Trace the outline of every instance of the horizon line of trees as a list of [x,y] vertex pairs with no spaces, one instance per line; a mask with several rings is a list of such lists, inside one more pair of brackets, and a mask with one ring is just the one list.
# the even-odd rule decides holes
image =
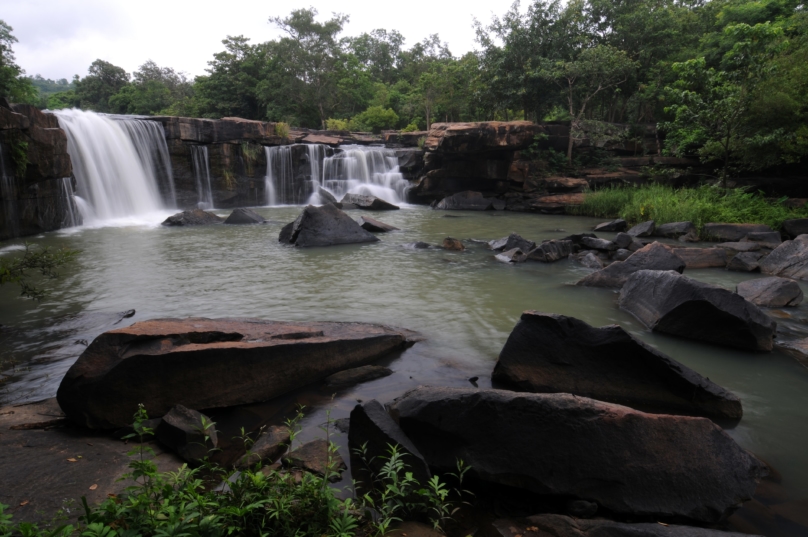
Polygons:
[[150,115],[160,114],[213,118],[231,116],[288,123],[300,127],[378,131],[385,129],[424,130],[436,121],[526,120],[537,121],[569,121],[573,128],[567,157],[572,158],[572,142],[586,122],[657,124],[665,138],[665,152],[681,156],[699,155],[705,162],[717,162],[721,175],[801,162],[808,154],[808,7],[800,0],[532,0],[523,12],[518,1],[505,13],[486,24],[474,21],[479,49],[456,58],[436,34],[407,48],[404,37],[395,30],[379,29],[356,36],[342,36],[348,15],[336,14],[323,21],[314,8],[295,10],[285,17],[268,18],[284,33],[281,38],[253,45],[245,36],[226,36],[223,51],[214,54],[205,75],[193,78],[149,60],[132,73],[100,59],[92,63],[86,76],[57,81],[26,77],[14,61],[12,28],[0,20],[0,92],[16,100],[52,109],[74,107],[108,113]]

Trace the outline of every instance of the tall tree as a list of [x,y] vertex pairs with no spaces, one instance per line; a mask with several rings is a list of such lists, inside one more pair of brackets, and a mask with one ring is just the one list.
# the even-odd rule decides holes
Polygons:
[[12,102],[31,103],[35,102],[37,97],[37,91],[29,79],[24,77],[25,71],[16,64],[13,49],[13,44],[19,42],[13,34],[13,28],[4,21],[0,19],[0,96],[5,97]]
[[76,96],[83,108],[101,112],[118,112],[110,104],[109,99],[129,84],[129,74],[122,68],[100,59],[96,59],[88,69],[88,75],[76,83]]

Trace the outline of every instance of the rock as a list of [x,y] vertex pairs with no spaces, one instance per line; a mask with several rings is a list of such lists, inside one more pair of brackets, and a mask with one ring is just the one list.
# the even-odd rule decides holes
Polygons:
[[442,199],[434,208],[441,210],[503,210],[501,209],[496,209],[494,205],[496,200],[492,198],[484,198],[480,192],[468,191],[464,191]]
[[400,208],[393,204],[372,195],[350,194],[351,193],[344,195],[340,203],[355,205],[358,209],[379,211],[386,210],[399,210]]
[[585,254],[586,255],[579,256],[577,260],[585,267],[594,269],[599,270],[603,268],[603,261],[596,255],[590,251]]
[[624,261],[617,261],[602,270],[588,275],[575,284],[585,286],[620,288],[633,273],[642,270],[666,271],[671,270],[680,273],[685,269],[685,262],[668,246],[658,242],[654,242],[635,252]]
[[522,520],[497,519],[492,524],[499,537],[517,537],[523,535],[529,537],[536,535],[540,537],[550,536],[555,537],[759,537],[746,534],[696,527],[653,522],[639,523],[627,523],[613,521],[601,518],[590,520],[578,519],[556,514],[543,514],[528,517]]
[[427,249],[431,248],[431,245],[427,243],[419,241],[419,242],[410,243],[406,243],[402,245],[403,248],[408,249]]
[[543,242],[534,249],[527,253],[528,259],[546,263],[553,262],[569,257],[572,252],[572,242],[565,240],[549,240]]
[[620,308],[632,314],[652,330],[740,349],[771,351],[776,324],[756,306],[739,295],[720,287],[691,279],[672,271],[641,270],[629,277],[622,288],[618,303]]
[[361,227],[367,231],[372,232],[385,232],[396,231],[400,229],[377,220],[366,216],[360,216]]
[[761,247],[773,249],[783,243],[779,232],[771,231],[773,232],[750,232],[742,241],[754,242],[760,245]]
[[520,263],[526,261],[528,257],[521,249],[517,248],[513,248],[500,254],[495,255],[495,259],[501,262],[508,263]]
[[384,464],[389,460],[390,452],[390,446],[399,446],[401,452],[405,454],[404,460],[408,466],[408,471],[412,471],[419,483],[426,484],[431,477],[431,473],[425,460],[416,447],[390,416],[383,406],[377,400],[372,400],[365,403],[356,405],[350,414],[349,443],[352,452],[364,446],[365,463],[369,465],[374,472],[379,472]]
[[570,241],[574,244],[579,246],[581,245],[581,241],[584,237],[597,238],[595,234],[591,233],[583,233],[579,234],[574,234],[566,237],[560,240],[566,240]]
[[244,456],[238,462],[237,467],[241,469],[245,469],[253,466],[260,462],[270,464],[275,462],[286,452],[291,441],[291,436],[289,428],[284,426],[273,426],[268,427],[259,437]]
[[189,463],[196,464],[209,456],[210,452],[218,446],[217,434],[212,420],[199,412],[188,408],[182,405],[176,405],[167,413],[163,417],[155,432],[156,438],[164,445],[172,450]]
[[[348,467],[345,463],[338,452],[329,452],[329,443],[324,439],[318,439],[309,442],[290,452],[283,460],[285,466],[302,469],[319,476],[325,477],[332,482],[336,482],[341,479],[340,474]],[[332,460],[329,468],[329,456]]]
[[621,232],[616,235],[616,237],[612,242],[617,245],[618,249],[627,249],[631,244],[634,240],[632,236],[627,233]]
[[617,325],[595,328],[580,320],[566,316],[526,310],[511,333],[499,356],[491,379],[517,390],[538,393],[568,393],[652,412],[705,416],[713,419],[740,420],[743,413],[740,398],[666,355],[635,338]]
[[536,244],[532,241],[525,239],[515,232],[506,237],[490,241],[488,243],[489,248],[496,251],[503,251],[518,248],[525,252],[529,252],[535,248]]
[[444,249],[452,251],[464,251],[465,247],[460,240],[448,237],[443,240],[442,247]]
[[494,121],[490,122],[448,123],[432,123],[428,135],[423,145],[427,151],[447,154],[460,153],[465,154],[489,151],[512,151],[528,148],[533,142],[535,136],[547,132],[547,127],[526,121],[517,121],[505,122]]
[[625,249],[617,249],[612,255],[612,260],[617,261],[624,261],[634,253],[629,250]]
[[340,388],[355,385],[360,383],[367,382],[388,376],[394,373],[389,368],[381,366],[371,365],[367,365],[338,372],[326,378],[324,383],[331,388]]
[[760,261],[760,268],[762,273],[795,279],[800,279],[804,280],[808,279],[808,234],[799,236],[792,240],[786,241],[772,251],[770,254]]
[[504,250],[506,245],[508,242],[509,237],[504,237],[499,239],[495,239],[487,242],[488,248],[495,251],[500,251]]
[[233,211],[224,222],[226,224],[260,224],[265,222],[264,218],[253,210],[245,208],[235,208]]
[[566,513],[577,518],[590,518],[596,514],[598,507],[596,503],[583,500],[574,500],[569,502],[566,507]]
[[593,231],[598,232],[621,232],[625,231],[628,227],[627,222],[622,219],[617,219],[612,221],[599,224],[594,227]]
[[136,323],[128,327],[106,332],[97,337],[70,368],[59,386],[57,398],[66,415],[80,425],[92,428],[118,428],[130,423],[139,403],[143,403],[151,418],[163,416],[176,404],[198,409],[219,408],[268,400],[346,369],[371,363],[390,352],[406,348],[414,342],[414,333],[373,324],[313,322],[282,322],[259,319],[189,319],[161,319]]
[[778,341],[775,345],[776,349],[796,359],[800,362],[808,365],[808,338],[788,341]]
[[201,209],[194,209],[181,212],[171,216],[161,223],[165,226],[185,226],[206,225],[220,223],[223,219],[212,213],[204,211]]
[[310,205],[304,208],[296,220],[283,228],[279,236],[279,241],[301,247],[328,246],[342,244],[376,242],[380,239],[364,229],[350,217],[341,210],[329,203],[320,207]]
[[676,222],[663,224],[655,228],[654,232],[654,236],[676,239],[688,235],[697,235],[696,227],[691,222],[687,221],[685,222]]
[[736,286],[736,293],[756,305],[766,307],[774,308],[794,306],[798,306],[803,300],[803,293],[798,283],[792,280],[778,277],[768,277],[744,281]]
[[714,523],[723,519],[754,493],[757,479],[766,474],[766,466],[741,447],[717,425],[705,418],[648,414],[622,406],[567,394],[533,394],[487,389],[421,387],[407,393],[394,403],[391,412],[404,432],[413,442],[434,472],[454,471],[458,457],[469,465],[474,476],[480,480],[529,490],[542,495],[590,501],[617,515],[680,518],[702,523]]
[[726,242],[735,242],[740,241],[751,232],[769,232],[773,231],[768,225],[762,224],[740,224],[718,223],[709,223],[704,225],[703,234],[707,240]]
[[785,220],[782,225],[783,230],[789,237],[794,238],[798,237],[799,235],[808,234],[808,218],[803,218],[801,219],[793,219]]
[[727,269],[732,271],[751,272],[755,271],[759,269],[759,261],[763,256],[763,254],[758,252],[743,252],[734,256],[727,265]]
[[603,239],[597,238],[585,237],[581,237],[580,243],[583,248],[608,252],[617,250],[618,246],[614,242]]
[[641,249],[648,244],[650,244],[643,241],[635,240],[630,243],[627,249],[632,252],[635,252]]
[[627,231],[627,234],[633,237],[646,237],[654,235],[655,226],[655,222],[652,220],[638,224]]
[[338,206],[339,203],[332,193],[325,189],[321,187],[319,187],[317,192],[320,199],[321,204],[325,204],[330,203],[336,206]]
[[735,252],[751,252],[760,250],[761,246],[755,242],[729,242],[725,243],[718,244],[718,247]]
[[674,248],[674,253],[684,261],[687,269],[727,267],[727,250],[720,248],[678,248]]

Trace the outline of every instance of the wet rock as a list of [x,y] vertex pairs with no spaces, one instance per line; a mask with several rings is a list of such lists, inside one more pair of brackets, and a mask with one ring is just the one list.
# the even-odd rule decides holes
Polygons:
[[368,364],[393,351],[406,348],[414,342],[415,333],[382,326],[362,323],[282,322],[259,319],[189,319],[161,319],[136,323],[128,327],[106,332],[95,339],[68,371],[58,389],[57,398],[66,415],[77,423],[90,428],[118,428],[130,423],[139,403],[143,403],[150,416],[161,417],[177,404],[199,409],[218,408],[268,400],[346,369]]
[[571,242],[576,245],[581,245],[581,241],[584,237],[597,238],[595,234],[591,233],[583,233],[579,234],[574,234],[566,237],[561,240],[567,240]]
[[217,434],[212,420],[199,412],[181,405],[176,405],[167,413],[163,417],[155,432],[156,438],[164,445],[176,453],[189,463],[196,464],[209,456],[210,452],[218,446]]
[[706,268],[722,268],[727,266],[727,260],[728,254],[726,250],[722,248],[678,248],[674,248],[674,253],[684,261],[687,269]]
[[633,273],[642,270],[664,271],[671,270],[681,273],[685,268],[685,262],[668,246],[658,242],[654,242],[635,252],[624,261],[618,261],[599,271],[588,275],[575,284],[585,286],[620,288]]
[[648,237],[654,235],[655,226],[655,222],[652,220],[638,224],[627,231],[627,234],[633,237]]
[[792,280],[778,277],[769,277],[749,280],[748,280],[737,285],[735,292],[747,300],[759,306],[774,308],[782,307],[797,306],[803,301],[803,293],[798,283]]
[[635,239],[627,233],[622,232],[618,233],[613,241],[619,249],[627,249]]
[[245,469],[253,466],[259,463],[271,464],[278,460],[287,450],[291,440],[291,432],[288,427],[282,426],[270,426],[259,437],[256,441],[249,449],[248,453],[243,456],[237,464],[238,468]]
[[622,219],[616,219],[609,222],[605,222],[597,225],[594,227],[593,231],[598,232],[622,232],[627,230],[628,226],[626,221]]
[[759,244],[761,247],[773,249],[783,243],[779,232],[771,231],[773,232],[751,232],[742,240]]
[[536,247],[535,242],[525,239],[515,232],[506,237],[488,242],[488,244],[490,249],[497,251],[504,251],[518,248],[525,252],[529,252]]
[[594,269],[599,270],[603,268],[603,262],[597,255],[590,251],[584,254],[577,257],[578,262],[585,267]]
[[651,243],[646,243],[645,241],[635,240],[631,242],[631,243],[627,248],[630,252],[635,252],[641,249],[645,246]]
[[715,419],[740,420],[743,413],[740,398],[710,381],[689,368],[633,337],[617,325],[595,328],[580,320],[566,316],[526,310],[511,333],[499,356],[491,379],[517,390],[538,393],[568,393],[654,412],[703,416]]
[[723,519],[754,493],[756,482],[766,471],[765,466],[740,446],[717,425],[705,418],[648,414],[622,406],[567,394],[534,394],[495,390],[421,387],[407,393],[395,402],[391,410],[405,434],[411,439],[434,472],[454,471],[458,457],[465,461],[480,480],[529,490],[544,495],[592,501],[614,514],[655,517],[674,517],[704,523],[713,523]]
[[728,262],[727,269],[732,271],[747,272],[753,272],[759,270],[759,261],[763,256],[763,254],[759,252],[744,252],[736,255]]
[[498,519],[493,522],[493,527],[499,537],[516,537],[533,535],[559,537],[761,537],[744,534],[690,526],[662,524],[656,522],[638,523],[617,522],[601,518],[589,520],[554,514],[534,515],[522,520]]
[[260,224],[265,222],[264,218],[253,210],[246,208],[235,208],[233,211],[223,223],[228,224],[244,225],[248,224]]
[[408,249],[427,249],[431,248],[431,245],[427,243],[419,241],[419,242],[410,243],[406,243],[402,245],[403,248]]
[[629,250],[625,249],[617,249],[612,255],[612,260],[617,261],[624,261],[634,253]]
[[709,223],[704,225],[703,234],[707,240],[726,242],[735,242],[740,241],[750,233],[755,232],[769,232],[773,231],[768,225],[760,224],[740,224],[718,223]]
[[320,207],[310,205],[304,208],[296,220],[283,228],[279,236],[279,241],[299,247],[332,246],[330,245],[377,242],[378,238],[364,229],[348,215],[333,205],[327,204]]
[[761,246],[755,242],[729,242],[719,244],[718,247],[735,252],[751,252],[760,250]]
[[589,249],[609,252],[617,250],[618,246],[613,242],[608,240],[597,238],[585,237],[581,237],[580,243],[583,248]]
[[353,368],[336,373],[326,378],[325,381],[326,386],[332,388],[341,388],[351,386],[389,376],[393,373],[389,368],[381,366],[371,365],[367,365],[356,368]]
[[673,271],[661,271],[641,270],[629,277],[622,288],[618,303],[620,308],[632,314],[650,329],[678,336],[746,350],[771,351],[776,323],[756,306],[739,295],[721,287],[693,280]]
[[340,203],[355,205],[358,209],[379,211],[388,210],[399,210],[399,207],[382,199],[372,195],[352,194],[349,193],[344,195]]
[[464,251],[465,247],[460,240],[448,237],[443,240],[442,247],[444,249],[452,251]]
[[534,249],[528,252],[527,257],[531,260],[548,263],[557,261],[569,257],[572,252],[572,242],[565,240],[549,240],[543,242]]
[[776,349],[794,358],[803,363],[808,364],[808,338],[803,338],[803,339],[784,341],[779,341],[775,343]]
[[566,507],[566,513],[577,518],[590,518],[596,514],[598,507],[596,503],[583,500],[574,500],[569,502]]
[[760,261],[760,268],[762,273],[795,279],[808,280],[808,234],[799,236],[793,240],[783,242],[782,244],[773,250],[770,254]]
[[528,255],[524,253],[521,249],[517,248],[513,248],[502,253],[495,255],[495,259],[501,262],[508,263],[520,263],[525,261],[528,259]]
[[500,206],[497,203],[495,208],[495,202],[500,201],[493,198],[485,198],[480,192],[468,191],[464,191],[442,199],[435,207],[438,210],[478,210],[482,211],[489,210],[503,210],[496,208]]
[[794,238],[798,237],[799,235],[808,234],[808,218],[803,218],[801,219],[793,219],[785,220],[782,225],[783,230],[789,237]]
[[427,464],[420,452],[378,401],[373,400],[355,406],[350,415],[349,445],[353,453],[358,448],[365,447],[364,460],[375,472],[379,472],[390,456],[390,446],[399,446],[401,452],[406,454],[405,460],[408,466],[408,471],[412,471],[419,483],[425,484],[431,477],[431,473]]
[[690,235],[697,235],[696,227],[691,222],[687,221],[685,222],[676,222],[663,224],[655,228],[654,232],[654,236],[676,239],[678,239],[683,236]]
[[396,231],[400,229],[390,225],[382,222],[378,220],[365,216],[361,216],[360,221],[361,227],[367,231],[372,232],[385,232]]
[[320,199],[321,204],[331,203],[332,204],[339,207],[339,203],[332,193],[325,189],[319,186],[318,191],[318,195]]
[[[318,439],[307,443],[289,453],[283,460],[285,466],[302,469],[319,476],[327,477],[329,481],[336,482],[341,479],[340,475],[347,467],[344,461],[337,452],[329,453],[329,443],[324,439]],[[331,459],[331,463],[329,467],[329,456]]]
[[212,213],[204,211],[200,209],[194,209],[181,212],[171,216],[161,223],[164,226],[185,226],[206,225],[219,223],[223,221],[223,219]]

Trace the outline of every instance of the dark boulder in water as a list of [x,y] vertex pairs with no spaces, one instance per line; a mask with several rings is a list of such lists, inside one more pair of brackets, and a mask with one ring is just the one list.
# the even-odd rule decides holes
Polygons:
[[370,195],[352,194],[345,194],[340,203],[347,204],[351,204],[355,206],[359,209],[380,211],[385,210],[399,210],[399,207],[375,196]]
[[436,204],[435,209],[440,210],[476,210],[480,211],[493,210],[502,210],[505,204],[493,198],[484,198],[481,192],[468,191],[464,191],[444,198]]
[[165,226],[187,226],[206,225],[220,223],[224,220],[215,214],[199,209],[194,209],[178,213],[167,218],[162,224]]
[[543,242],[535,248],[527,253],[527,258],[531,260],[548,263],[567,258],[571,255],[573,246],[572,242],[568,240],[549,240]]
[[226,224],[240,225],[259,224],[266,222],[264,218],[253,210],[246,208],[238,208],[233,210],[233,211],[224,222]]
[[624,261],[616,261],[605,268],[589,275],[580,280],[576,285],[585,286],[619,288],[634,273],[640,270],[673,270],[680,273],[685,269],[685,262],[668,246],[658,242],[654,242],[636,251]]
[[287,224],[280,232],[279,241],[299,247],[329,246],[334,245],[359,243],[376,242],[380,239],[364,229],[348,215],[330,203],[319,207],[310,205],[305,208],[294,222]]
[[803,293],[798,283],[789,279],[777,277],[769,277],[745,281],[737,285],[736,292],[747,300],[759,306],[774,308],[797,306],[803,301]]
[[367,231],[374,232],[385,232],[396,231],[400,229],[390,225],[382,222],[378,220],[365,216],[360,216],[361,227]]

